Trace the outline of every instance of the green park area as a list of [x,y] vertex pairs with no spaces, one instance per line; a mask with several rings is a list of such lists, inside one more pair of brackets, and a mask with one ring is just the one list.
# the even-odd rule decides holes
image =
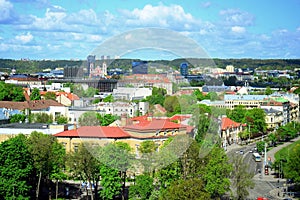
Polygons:
[[299,184],[300,182],[300,164],[299,166],[300,160],[300,140],[298,140],[276,152],[275,157],[275,170],[277,166],[277,168],[279,173],[280,173],[281,177],[292,180],[294,182]]

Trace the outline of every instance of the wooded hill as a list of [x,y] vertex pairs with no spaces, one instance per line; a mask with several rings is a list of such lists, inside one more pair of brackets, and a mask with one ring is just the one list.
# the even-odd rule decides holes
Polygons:
[[[179,69],[180,64],[183,62],[193,63],[193,65],[190,65],[191,68],[196,67],[213,67],[212,65],[222,68],[224,68],[228,65],[232,65],[236,68],[251,68],[256,69],[256,68],[268,70],[272,70],[276,69],[280,70],[300,68],[300,59],[252,59],[248,58],[242,59],[221,59],[217,58],[213,59],[202,59],[191,58],[187,59],[163,60],[148,61],[150,65],[164,65],[172,67],[175,69]],[[75,66],[86,66],[86,60],[80,60],[76,61],[68,60],[20,60],[4,59],[0,59],[0,72],[10,72],[14,67],[18,73],[32,73],[39,72],[45,69],[54,69],[58,67]],[[118,59],[114,60],[107,60],[108,69],[117,68],[121,68],[127,70],[131,68],[132,61],[139,61],[139,59]],[[100,64],[104,61],[96,61]]]

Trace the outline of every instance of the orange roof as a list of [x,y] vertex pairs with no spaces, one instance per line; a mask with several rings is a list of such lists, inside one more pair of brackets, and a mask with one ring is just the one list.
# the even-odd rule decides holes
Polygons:
[[76,137],[81,138],[79,137],[88,138],[127,138],[131,136],[121,128],[119,127],[99,126],[82,126],[77,129],[69,130],[54,134],[55,137]]
[[[63,95],[69,99],[72,100],[79,100],[80,98],[75,94],[67,92],[61,91],[54,92],[54,90],[53,93],[55,93],[56,96],[60,96]],[[44,95],[48,92],[52,92],[53,91],[40,91],[40,94],[43,95]]]
[[177,114],[175,115],[170,118],[169,119],[169,120],[174,121],[179,121],[177,120],[181,121],[191,118],[191,115]]
[[67,97],[68,99],[73,100],[79,100],[80,98],[75,94],[66,92],[58,91],[60,92],[56,92],[56,96],[59,96],[63,95]]
[[236,128],[242,125],[243,124],[234,121],[229,118],[225,117],[222,118],[222,123],[221,128],[222,130],[226,130],[233,127]]
[[134,130],[143,131],[147,131],[151,130],[152,131],[172,129],[181,129],[185,128],[186,130],[187,126],[185,125],[184,125],[172,122],[167,119],[158,119],[152,118],[152,120],[142,120],[138,122],[140,123],[128,125],[123,128],[126,130]]

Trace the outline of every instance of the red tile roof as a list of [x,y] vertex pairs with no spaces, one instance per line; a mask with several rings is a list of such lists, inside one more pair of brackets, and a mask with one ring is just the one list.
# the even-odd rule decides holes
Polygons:
[[171,121],[183,121],[187,119],[191,118],[191,115],[177,114],[168,119]]
[[51,92],[55,94],[56,96],[57,97],[62,95],[66,97],[71,100],[79,100],[80,98],[75,94],[67,92],[59,91],[56,92],[52,91],[54,92],[50,91],[40,91],[40,93],[42,96],[46,94],[47,92]]
[[226,130],[233,127],[234,128],[236,128],[244,124],[239,123],[234,121],[229,118],[225,117],[222,118],[222,123],[221,128],[222,130]]
[[187,128],[186,125],[184,125],[176,123],[169,121],[169,119],[158,119],[152,118],[152,120],[142,120],[135,124],[129,125],[122,127],[126,130],[130,130],[143,131],[154,131],[161,130],[176,129],[180,129]]
[[75,94],[67,92],[63,92],[59,91],[60,92],[55,92],[56,96],[60,96],[63,95],[67,97],[68,99],[73,100],[79,100],[80,98]]
[[69,130],[54,134],[55,137],[76,137],[81,138],[79,137],[88,138],[128,138],[131,136],[121,128],[119,127],[99,126],[82,126],[77,129]]

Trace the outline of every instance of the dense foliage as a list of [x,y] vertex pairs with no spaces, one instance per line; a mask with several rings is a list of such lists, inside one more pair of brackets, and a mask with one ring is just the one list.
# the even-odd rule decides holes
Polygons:
[[[191,61],[194,65],[189,64],[189,66],[194,67],[210,67],[215,66],[219,67],[224,68],[228,65],[233,65],[238,68],[249,68],[256,69],[254,68],[264,69],[268,69],[272,70],[277,69],[289,69],[300,68],[300,59],[216,59],[200,59],[192,58],[186,59],[182,58],[169,61],[170,60],[165,60],[149,61],[149,63],[154,64],[160,64],[169,66],[178,69],[181,63],[184,62]],[[30,61],[24,60],[0,59],[0,67],[4,71],[9,72],[15,68],[18,70],[18,73],[35,73],[47,68],[54,69],[58,67],[75,66],[82,66],[86,65],[85,61],[59,60],[52,61],[48,60],[32,60]],[[133,59],[116,59],[108,61],[108,69],[113,68],[121,68],[125,70],[129,70],[131,68]]]
[[33,160],[30,154],[26,140],[28,139],[23,135],[19,135],[15,137],[5,141],[0,144],[0,196],[4,199],[29,199],[30,195],[30,189],[32,189],[32,183],[30,183],[31,176],[33,175],[34,169],[33,164]]
[[0,81],[0,101],[13,101],[17,102],[24,101],[25,99],[23,92],[24,92],[22,88],[23,87],[12,85],[14,84],[7,84],[2,81]]

